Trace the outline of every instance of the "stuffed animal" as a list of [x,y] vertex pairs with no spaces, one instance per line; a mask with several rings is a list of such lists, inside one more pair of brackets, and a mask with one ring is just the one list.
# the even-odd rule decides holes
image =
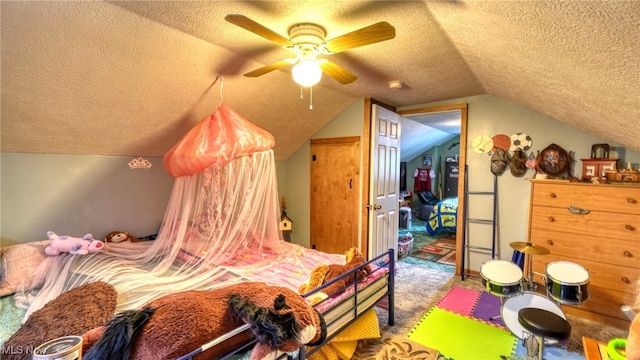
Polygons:
[[84,255],[102,250],[104,246],[103,242],[93,238],[92,234],[87,234],[80,238],[68,236],[58,236],[54,231],[48,231],[47,234],[48,238],[52,241],[50,245],[45,248],[45,253],[52,256],[67,252],[76,255]]
[[132,242],[138,242],[141,240],[140,239],[129,234],[128,232],[124,231],[113,231],[106,235],[103,241],[106,243],[110,242],[115,243],[119,243],[127,241]]
[[[346,263],[344,265],[338,264],[321,265],[312,270],[309,280],[302,284],[298,289],[300,294],[305,294],[315,289],[349,271],[356,268],[367,261],[365,257],[358,252],[357,248],[351,247],[345,254],[345,259]],[[315,294],[308,299],[313,305],[333,294],[346,287],[354,281],[354,275],[346,276],[323,289],[323,291]],[[361,270],[357,271],[357,281],[364,281],[370,272],[371,274],[371,267],[368,265]]]
[[[104,360],[123,359],[140,360],[173,359],[189,354],[195,355],[193,359],[211,359],[218,358],[251,339],[251,332],[257,341],[251,353],[251,360],[274,359],[277,351],[292,352],[305,345],[317,345],[326,338],[326,327],[323,317],[296,292],[284,287],[272,286],[259,282],[248,282],[235,284],[211,290],[194,290],[167,295],[152,301],[139,310],[129,310],[118,314],[106,325],[91,330],[83,335],[83,360]],[[247,323],[251,331],[245,331],[210,348],[203,345]]]

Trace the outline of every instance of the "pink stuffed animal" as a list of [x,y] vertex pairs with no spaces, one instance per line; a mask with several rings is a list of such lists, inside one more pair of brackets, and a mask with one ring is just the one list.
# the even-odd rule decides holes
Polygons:
[[48,238],[52,241],[50,245],[45,248],[45,253],[49,255],[58,255],[61,253],[66,252],[73,254],[84,255],[102,250],[104,243],[93,238],[92,234],[86,234],[83,238],[79,238],[68,236],[59,236],[52,231],[48,231],[47,234]]

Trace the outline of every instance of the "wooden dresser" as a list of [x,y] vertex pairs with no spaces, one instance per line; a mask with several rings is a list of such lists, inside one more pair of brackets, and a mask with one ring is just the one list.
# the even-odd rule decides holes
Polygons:
[[640,186],[628,185],[614,185],[579,183],[549,180],[531,180],[531,198],[529,216],[529,242],[546,247],[550,250],[550,254],[533,256],[533,274],[546,276],[547,264],[557,261],[566,261],[580,265],[588,270],[590,299],[579,306],[563,306],[564,312],[621,328],[628,328],[630,322],[620,310],[622,304],[634,304],[640,272]]

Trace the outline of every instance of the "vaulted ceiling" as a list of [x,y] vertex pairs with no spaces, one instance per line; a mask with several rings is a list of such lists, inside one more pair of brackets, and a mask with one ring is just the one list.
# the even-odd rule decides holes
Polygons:
[[[1,151],[74,154],[161,156],[203,117],[212,113],[222,101],[254,123],[274,134],[276,159],[286,159],[310,137],[356,100],[370,97],[396,107],[402,107],[487,93],[514,102],[636,151],[640,151],[640,7],[638,1],[449,1],[135,1],[93,2],[23,1],[1,2],[2,59]],[[286,37],[291,26],[306,21],[324,26],[328,40],[383,20],[395,27],[396,38],[331,55],[330,59],[358,77],[355,82],[344,85],[325,75],[313,89],[313,110],[309,109],[310,94],[292,82],[289,66],[255,78],[243,77],[244,73],[291,56],[290,52],[249,31],[225,21],[226,14],[241,14]],[[390,89],[389,82],[397,79],[405,83],[400,89]]]

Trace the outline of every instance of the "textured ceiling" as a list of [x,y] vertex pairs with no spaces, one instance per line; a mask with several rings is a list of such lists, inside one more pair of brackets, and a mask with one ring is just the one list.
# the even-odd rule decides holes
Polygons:
[[[248,119],[276,136],[275,158],[283,160],[355,100],[370,97],[400,107],[488,93],[532,109],[636,151],[640,150],[640,1],[533,1],[366,1],[297,1],[197,2],[175,1],[75,2],[1,2],[2,66],[1,151],[110,155],[161,156],[200,119],[213,112],[222,100]],[[257,78],[245,78],[241,74],[290,56],[289,52],[223,19],[229,13],[243,14],[285,37],[290,26],[299,22],[314,22],[326,27],[330,39],[383,20],[396,27],[396,39],[335,54],[330,58],[359,77],[356,82],[344,86],[326,76],[313,90],[313,110],[308,110],[309,93],[300,101],[300,89],[291,80],[289,67]],[[400,89],[390,89],[387,82],[400,79],[406,84]]]

